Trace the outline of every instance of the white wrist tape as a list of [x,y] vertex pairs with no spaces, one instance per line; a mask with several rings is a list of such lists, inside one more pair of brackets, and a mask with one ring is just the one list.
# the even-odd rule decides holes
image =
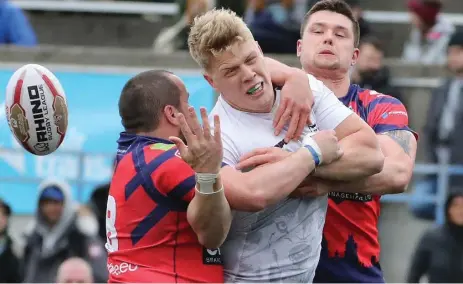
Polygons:
[[310,133],[303,138],[303,146],[308,149],[311,153],[312,155],[316,166],[322,164],[323,160],[322,153],[320,148],[317,143],[311,136],[315,134],[316,133]]
[[196,188],[197,191],[202,194],[213,194],[219,192],[223,189],[223,185],[222,188],[218,191],[214,191],[213,187],[216,182],[218,175],[219,174],[201,173],[196,173],[196,183],[200,185],[200,189]]

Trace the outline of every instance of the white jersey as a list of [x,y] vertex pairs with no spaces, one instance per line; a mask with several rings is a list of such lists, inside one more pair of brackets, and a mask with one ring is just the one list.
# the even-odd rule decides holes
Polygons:
[[[287,198],[259,212],[252,213],[248,212],[234,211],[232,225],[228,236],[221,249],[224,260],[225,282],[302,282],[306,283],[312,281],[319,258],[323,229],[327,206],[327,196],[315,198],[293,199]],[[279,102],[279,94],[278,90],[275,105],[270,113],[250,113],[237,110],[232,107],[220,96],[210,115],[220,115],[224,153],[224,163],[233,167],[237,164],[241,156],[257,148],[274,146],[283,139],[287,128],[279,136],[275,136],[272,124],[275,112]],[[314,98],[314,104],[312,109],[311,118],[312,125],[304,128],[304,135],[319,130],[327,130],[335,128],[353,112],[343,105],[333,93],[320,81],[311,75],[308,75]],[[284,147],[292,152],[302,147],[300,143],[292,141]]]

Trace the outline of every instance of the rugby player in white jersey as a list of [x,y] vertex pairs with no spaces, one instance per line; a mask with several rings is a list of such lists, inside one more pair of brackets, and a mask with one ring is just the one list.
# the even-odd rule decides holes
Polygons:
[[[283,144],[285,130],[277,136],[272,123],[279,100],[279,92],[274,90],[263,54],[243,20],[228,10],[212,10],[195,19],[189,34],[188,43],[191,55],[203,70],[206,80],[221,94],[211,114],[220,116],[225,165],[220,172],[221,180],[227,189],[225,193],[234,213],[231,229],[226,241],[221,249],[226,282],[311,282],[319,259],[321,240],[327,205],[327,196],[298,199],[288,197],[312,171],[314,162],[321,167],[331,167],[342,161],[341,157],[325,164],[324,157],[318,149],[324,146],[317,136],[328,133],[318,133],[311,137],[317,130],[334,130],[341,146],[349,140],[351,145],[348,151],[355,151],[366,161],[356,172],[359,177],[368,176],[381,171],[384,159],[374,133],[371,128],[338,100],[332,92],[312,76],[303,75],[300,80],[309,80],[314,100],[310,120],[312,125],[304,127],[303,135],[284,145],[285,149],[294,153],[279,162],[262,166],[243,173],[234,168],[242,155],[256,148]],[[287,75],[296,76],[304,71],[291,68]],[[282,84],[288,78],[280,78]],[[306,158],[301,160],[303,154]]]

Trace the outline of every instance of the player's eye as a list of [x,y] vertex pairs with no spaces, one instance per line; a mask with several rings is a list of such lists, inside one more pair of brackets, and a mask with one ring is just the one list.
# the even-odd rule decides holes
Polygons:
[[246,61],[247,64],[253,64],[256,60],[256,58],[254,57],[250,57],[252,58],[248,58]]
[[234,75],[236,73],[236,69],[229,69],[225,72],[225,76],[228,77],[230,77]]

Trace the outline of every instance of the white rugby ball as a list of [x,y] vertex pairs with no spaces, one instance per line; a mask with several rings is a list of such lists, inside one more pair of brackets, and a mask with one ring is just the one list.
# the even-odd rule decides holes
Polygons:
[[29,152],[36,155],[43,156],[53,153],[61,144],[65,136],[68,124],[68,108],[65,93],[59,81],[54,74],[44,67],[36,64],[27,64],[16,71],[9,80],[6,90],[6,98],[5,102],[6,114],[10,129],[14,136],[21,146]]

